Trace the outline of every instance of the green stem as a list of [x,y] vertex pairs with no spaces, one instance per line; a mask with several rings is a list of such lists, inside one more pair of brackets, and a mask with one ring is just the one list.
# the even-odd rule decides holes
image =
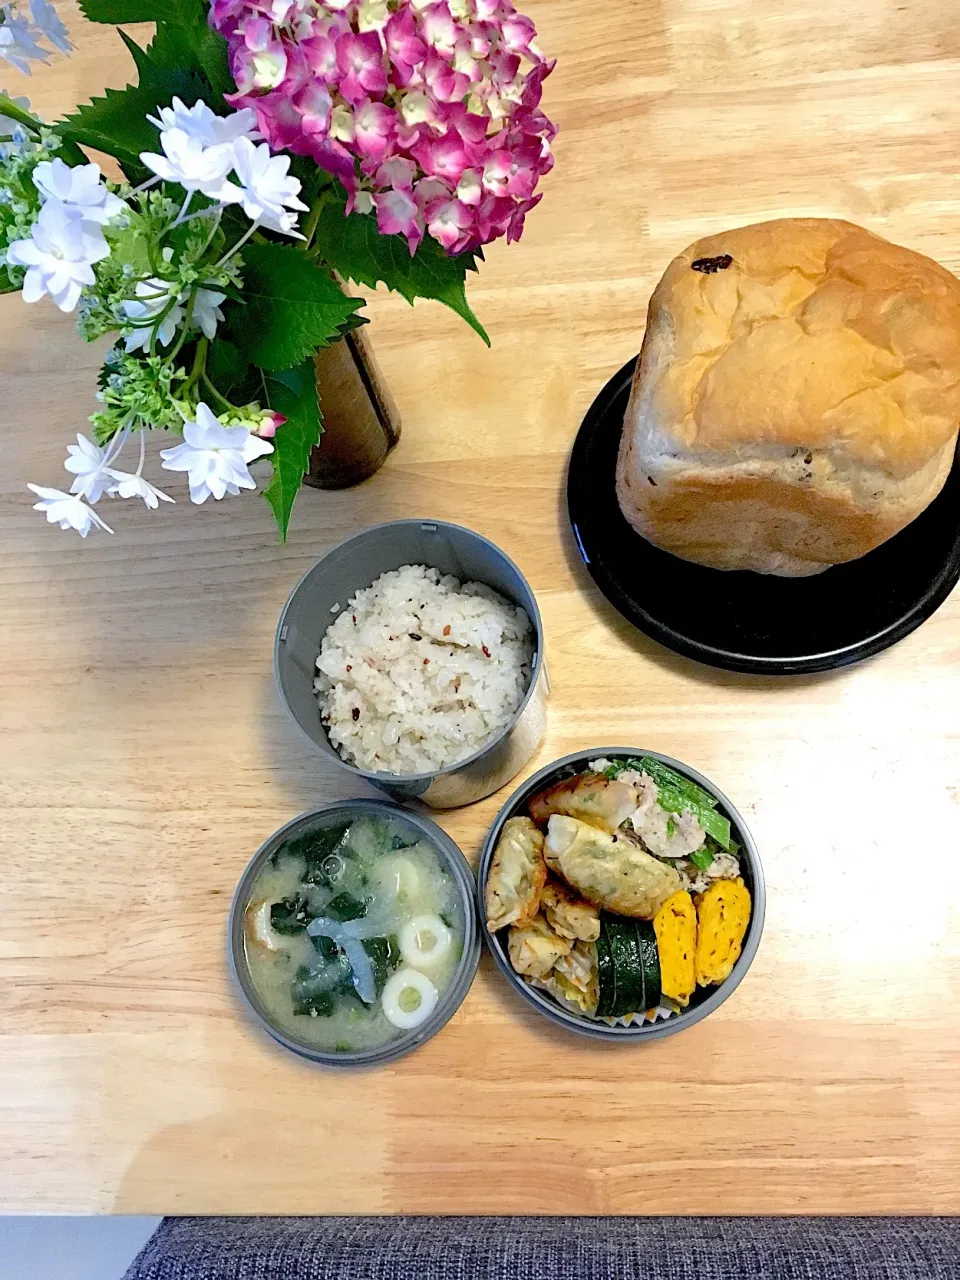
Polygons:
[[218,401],[219,401],[227,408],[231,410],[237,409],[227,398],[220,393],[211,380],[204,369],[200,376],[202,380]]
[[211,270],[211,274],[221,270],[231,257],[233,257],[258,229],[259,223],[255,221],[251,225],[241,238],[235,244],[214,266]]
[[190,375],[183,389],[184,395],[190,392],[205,371],[206,359],[209,342],[204,335],[198,342]]
[[206,241],[199,255],[197,255],[197,262],[201,259],[208,250],[216,233],[220,226],[223,211],[222,207],[217,213]]
[[190,295],[182,325],[180,336],[175,346],[169,354],[165,363],[172,363],[184,345],[191,322],[197,296],[197,292],[195,289]]
[[41,122],[28,112],[18,106],[5,94],[0,94],[0,115],[16,121],[33,133],[39,136],[41,129]]
[[315,200],[312,205],[302,228],[302,233],[305,237],[304,251],[310,251],[317,227],[326,199],[327,193],[323,191]]

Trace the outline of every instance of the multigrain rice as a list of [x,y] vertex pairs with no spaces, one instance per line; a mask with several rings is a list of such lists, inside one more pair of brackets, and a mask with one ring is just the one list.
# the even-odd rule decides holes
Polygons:
[[385,574],[350,600],[323,636],[315,682],[323,722],[333,745],[345,760],[367,771],[414,774],[434,772],[470,757],[507,726],[522,702],[530,682],[534,651],[534,632],[526,612],[481,583],[461,582],[430,567],[409,565]]

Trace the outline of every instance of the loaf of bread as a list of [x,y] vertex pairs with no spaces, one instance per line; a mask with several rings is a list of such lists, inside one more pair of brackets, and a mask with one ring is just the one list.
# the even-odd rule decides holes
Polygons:
[[650,301],[647,326],[624,425],[616,478],[620,506],[631,525],[648,540],[682,558],[715,568],[792,576],[808,575],[864,555],[913,521],[940,491],[952,466],[960,416],[960,280],[931,260],[842,220],[781,219],[710,236],[695,243],[669,265]]

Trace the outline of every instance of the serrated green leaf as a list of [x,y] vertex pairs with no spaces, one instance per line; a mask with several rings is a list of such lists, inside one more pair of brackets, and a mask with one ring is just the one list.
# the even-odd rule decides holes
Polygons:
[[[107,88],[103,97],[93,99],[65,117],[57,127],[59,133],[68,140],[94,148],[112,156],[135,171],[144,171],[138,156],[143,151],[156,151],[158,147],[158,131],[146,118],[148,114],[155,115],[160,105],[169,105],[171,95],[159,80],[154,83],[117,89]],[[192,102],[210,92],[198,77],[187,77],[181,92]]]
[[[230,72],[226,40],[208,25],[206,18],[202,15],[199,24],[193,29],[194,39],[194,48],[200,67],[216,93],[221,96],[236,92],[236,84]],[[219,108],[214,106],[215,110],[222,110],[225,104],[221,104]]]
[[318,349],[339,337],[339,327],[363,304],[362,300],[347,297],[328,273],[309,260],[301,250],[273,243],[250,244],[243,248],[244,306],[235,308],[230,318],[229,336],[251,363],[268,371],[285,370],[299,364]]
[[248,361],[234,344],[223,338],[218,337],[211,345],[207,358],[206,373],[219,391],[229,398],[232,391],[244,383],[249,371]]
[[[186,76],[193,74],[205,77],[213,91],[213,97],[203,95],[213,109],[225,114],[226,108],[221,96],[235,90],[236,86],[229,72],[226,40],[209,26],[205,0],[81,0],[81,9],[91,21],[116,25],[138,22],[154,22],[158,30],[146,54],[154,64]],[[144,84],[144,72],[138,57],[134,54]],[[170,95],[181,92],[174,84]]]
[[309,465],[311,451],[319,441],[322,431],[314,363],[311,357],[294,368],[275,374],[263,374],[263,392],[269,407],[286,416],[287,421],[279,427],[273,441],[273,477],[262,495],[273,509],[281,540],[285,542],[292,508]]
[[143,22],[164,22],[183,23],[186,11],[195,9],[195,0],[119,0],[80,0],[80,8],[86,18],[94,22],[113,25]]
[[[138,72],[139,88],[150,92],[160,104],[168,105],[173,96],[190,99],[197,91],[198,84],[202,88],[200,81],[188,68],[189,64],[185,62],[169,67],[154,61],[149,50],[142,49],[124,31],[119,30],[119,34],[134,60]],[[157,148],[156,133],[151,147],[152,151]]]
[[381,282],[411,303],[418,297],[434,299],[448,306],[465,320],[489,346],[491,341],[467,301],[465,289],[465,277],[468,270],[476,270],[475,256],[469,253],[450,258],[433,238],[425,237],[412,258],[404,236],[380,234],[373,215],[345,214],[343,200],[329,200],[321,213],[314,242],[322,258],[346,278],[372,287]]

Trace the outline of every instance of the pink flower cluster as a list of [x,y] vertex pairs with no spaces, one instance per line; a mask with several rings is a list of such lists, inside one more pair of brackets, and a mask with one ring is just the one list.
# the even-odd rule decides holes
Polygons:
[[231,68],[239,90],[227,100],[256,111],[260,131],[273,149],[309,156],[343,183],[349,195],[348,212],[375,213],[381,233],[405,235],[412,255],[426,233],[455,255],[506,235],[509,243],[520,238],[526,214],[538,203],[537,182],[554,165],[550,144],[557,130],[540,109],[543,81],[553,68],[536,46],[534,25],[507,0],[211,0],[210,22],[228,40]]

